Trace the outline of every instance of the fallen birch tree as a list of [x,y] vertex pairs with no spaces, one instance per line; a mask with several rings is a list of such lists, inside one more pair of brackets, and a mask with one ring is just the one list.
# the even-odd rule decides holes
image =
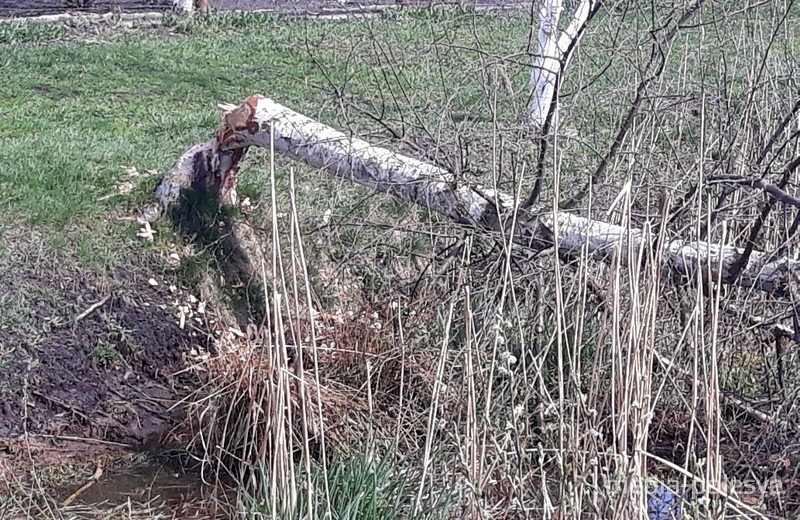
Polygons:
[[180,204],[183,196],[192,191],[207,192],[222,205],[237,204],[236,186],[238,170],[250,147],[263,147],[339,177],[419,206],[473,229],[497,234],[521,247],[540,251],[554,247],[563,255],[573,256],[584,254],[591,259],[628,265],[634,258],[657,257],[664,273],[688,280],[697,279],[756,288],[780,297],[788,295],[795,275],[800,269],[800,261],[785,256],[778,258],[769,252],[752,251],[742,267],[735,265],[743,258],[744,248],[667,236],[659,241],[652,230],[631,228],[563,212],[521,209],[512,196],[487,187],[465,183],[444,169],[349,136],[260,95],[253,95],[238,107],[228,105],[217,131],[208,142],[194,146],[184,153],[165,175],[156,193],[165,210]]

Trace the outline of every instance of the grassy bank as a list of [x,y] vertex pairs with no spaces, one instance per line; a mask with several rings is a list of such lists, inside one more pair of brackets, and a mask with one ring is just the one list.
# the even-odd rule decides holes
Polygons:
[[[708,517],[714,507],[742,507],[788,517],[798,508],[790,463],[799,457],[791,428],[800,369],[797,353],[773,348],[774,339],[747,319],[757,313],[787,321],[782,304],[761,295],[659,282],[660,273],[550,255],[530,258],[504,243],[279,157],[251,150],[240,176],[240,193],[250,204],[213,218],[214,233],[179,232],[165,219],[152,222],[152,236],[141,220],[161,175],[185,149],[210,137],[222,112],[216,107],[258,93],[367,140],[446,167],[462,177],[526,197],[542,146],[527,124],[530,21],[525,13],[489,14],[450,9],[391,12],[378,19],[331,21],[234,14],[124,26],[51,27],[0,25],[0,299],[0,394],[6,401],[0,435],[73,435],[133,446],[179,399],[190,404],[174,441],[203,458],[204,479],[236,490],[214,496],[249,517],[425,518],[486,516],[516,518],[593,511],[602,517],[637,495],[645,508],[648,495],[635,490],[702,482],[743,482],[745,494],[702,490],[685,505]],[[673,10],[607,9],[594,21],[561,88],[561,112],[545,157],[542,205],[578,193],[611,147],[643,79],[654,75],[631,127],[592,193],[573,210],[633,227],[665,221],[670,235],[693,237],[708,225],[708,237],[742,243],[760,199],[738,194],[725,206],[712,186],[668,219],[663,213],[708,171],[747,172],[795,98],[798,38],[781,1],[743,10],[715,2],[679,29],[674,40],[652,51],[652,36],[668,32]],[[221,245],[232,222],[245,222],[263,245],[267,265],[258,280],[234,280],[224,268],[232,256]],[[789,126],[768,154],[775,171],[796,151]],[[780,240],[788,219],[772,215],[763,247]],[[747,406],[719,405],[726,391],[749,398]],[[627,183],[632,195],[614,201]]]
[[[103,387],[98,378],[116,385],[119,372],[138,374],[143,355],[156,366],[166,362],[150,352],[161,346],[186,352],[208,346],[200,335],[165,341],[173,332],[141,337],[148,322],[127,319],[138,311],[126,307],[102,305],[64,335],[50,330],[49,322],[70,324],[88,308],[112,293],[112,303],[126,293],[155,311],[138,318],[175,325],[178,307],[168,286],[197,295],[194,283],[214,269],[215,257],[201,249],[192,254],[167,222],[153,222],[153,241],[137,236],[142,224],[136,220],[151,203],[159,176],[187,146],[208,138],[219,117],[218,102],[238,102],[257,91],[337,126],[383,139],[380,124],[352,108],[387,103],[389,85],[403,84],[409,104],[426,118],[426,125],[439,125],[437,111],[457,89],[463,122],[470,111],[480,121],[481,66],[477,51],[453,61],[452,80],[443,81],[443,66],[431,56],[416,61],[436,38],[469,47],[474,27],[469,14],[430,18],[425,12],[374,22],[324,22],[261,16],[229,16],[198,21],[168,20],[166,26],[104,27],[0,26],[4,60],[0,82],[0,173],[3,264],[2,374],[6,400],[23,403],[26,381],[45,386],[40,395],[49,395],[60,376],[39,367],[41,360],[79,373],[87,385]],[[368,251],[376,229],[352,224],[360,219],[408,219],[417,226],[418,214],[388,200],[377,200],[345,184],[304,171],[298,174],[297,199],[304,230],[314,237],[310,253],[320,260],[309,268],[331,274],[344,264],[355,273],[320,277],[317,297],[337,308],[363,313],[363,292],[374,295],[390,281],[387,269],[371,267],[371,258],[386,251]],[[352,442],[352,463],[343,452],[331,455],[344,462],[331,469],[328,485],[317,461],[307,472],[315,488],[313,503],[297,510],[333,510],[339,518],[398,517],[417,509],[419,518],[440,511],[448,496],[435,496],[416,506],[415,464],[359,462],[359,451],[376,449],[346,431],[342,442]],[[479,32],[492,49],[517,47],[525,38],[525,21],[516,17],[486,17]],[[258,153],[243,172],[241,190],[257,207],[269,205],[268,158]],[[91,474],[96,462],[90,457],[54,461],[73,466],[71,481],[53,480],[48,473],[33,469],[36,496],[78,485]],[[98,396],[90,403],[56,392],[72,409],[96,422],[95,403],[115,420],[132,421],[114,408],[118,399]],[[347,303],[325,289],[337,277],[363,276],[363,284]],[[2,502],[9,508],[47,516],[60,509],[19,496]],[[275,172],[280,210],[289,211],[289,164],[281,160]],[[18,422],[20,415],[9,416],[9,432],[45,428],[53,404],[43,400],[39,422]],[[243,504],[256,514],[268,513],[273,506],[261,502],[270,491],[251,488]],[[395,239],[399,251],[425,251],[425,241],[412,234]],[[385,60],[406,61],[404,77],[395,76]],[[320,223],[327,209],[341,225],[326,230]],[[23,495],[27,485],[5,474],[4,482]],[[259,210],[251,219],[268,228],[270,211]],[[375,35],[386,34],[388,47],[377,48]],[[399,115],[398,106],[386,108],[392,125]],[[332,504],[322,499],[326,486],[332,486]],[[19,368],[26,359],[37,359],[34,368]],[[164,510],[140,506],[142,516]],[[361,384],[350,374],[343,374],[355,389]],[[503,40],[511,29],[520,42]],[[74,425],[75,437],[91,435]],[[168,255],[177,253],[182,257],[176,266]],[[360,361],[352,360],[350,366],[360,372]],[[82,509],[63,508],[64,515]]]

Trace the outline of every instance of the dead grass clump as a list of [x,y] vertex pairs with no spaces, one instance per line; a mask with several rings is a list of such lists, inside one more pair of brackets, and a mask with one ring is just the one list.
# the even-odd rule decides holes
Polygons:
[[374,314],[363,313],[358,316],[326,320],[330,325],[321,324],[319,346],[289,344],[285,335],[269,333],[263,328],[252,327],[247,334],[229,331],[221,335],[217,349],[220,354],[208,360],[206,369],[209,379],[204,387],[196,392],[192,415],[198,419],[196,442],[213,474],[232,476],[238,481],[260,486],[253,478],[252,471],[260,466],[269,467],[283,456],[297,462],[305,448],[315,458],[321,457],[324,445],[330,454],[345,455],[361,448],[366,439],[392,439],[400,412],[405,414],[404,426],[408,427],[409,415],[419,418],[418,430],[425,430],[425,413],[436,377],[434,356],[427,352],[413,352],[406,355]]
[[[251,270],[259,271],[263,297],[256,300],[265,307],[249,314],[263,316],[263,323],[240,330],[235,316],[221,317],[216,322],[216,356],[209,357],[200,371],[206,374],[206,384],[194,394],[189,407],[195,433],[191,448],[202,456],[204,480],[221,488],[236,486],[235,510],[267,510],[287,518],[304,508],[317,510],[322,502],[329,509],[338,492],[327,485],[330,479],[349,478],[371,482],[375,474],[403,475],[402,480],[413,479],[395,467],[394,447],[408,431],[424,435],[427,426],[426,411],[434,382],[435,358],[421,352],[409,355],[401,340],[402,319],[368,304],[352,293],[322,309],[312,291],[299,233],[297,211],[293,206],[288,218],[273,219],[271,252],[262,251],[259,240],[237,240],[237,247]],[[342,274],[316,265],[318,276],[334,272],[337,279],[328,284],[340,287]],[[214,283],[215,276],[207,276],[207,294],[225,294]],[[352,463],[360,475],[338,472],[334,468]],[[354,491],[352,499],[360,495],[356,481],[342,485]],[[375,457],[388,463],[373,465]],[[355,463],[368,453],[365,464]]]

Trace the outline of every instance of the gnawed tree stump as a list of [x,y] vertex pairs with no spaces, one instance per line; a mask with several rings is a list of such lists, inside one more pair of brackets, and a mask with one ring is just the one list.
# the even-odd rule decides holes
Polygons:
[[210,9],[210,0],[173,0],[173,6],[177,11],[189,14],[193,13],[196,10],[204,14],[208,14]]
[[538,251],[554,247],[562,254],[575,257],[584,251],[589,259],[626,265],[641,257],[658,259],[663,272],[675,280],[701,280],[752,287],[779,296],[786,296],[800,268],[800,261],[787,257],[774,257],[771,253],[754,251],[736,277],[732,269],[744,249],[726,245],[668,237],[658,241],[651,230],[630,228],[553,210],[525,210],[520,208],[513,197],[493,189],[467,183],[441,168],[352,137],[294,111],[266,97],[253,95],[237,108],[229,107],[212,139],[189,149],[164,176],[156,193],[165,209],[179,207],[189,194],[203,191],[223,205],[236,203],[236,175],[248,148],[255,146],[266,148],[337,176],[435,212],[463,225],[511,238],[517,246]]

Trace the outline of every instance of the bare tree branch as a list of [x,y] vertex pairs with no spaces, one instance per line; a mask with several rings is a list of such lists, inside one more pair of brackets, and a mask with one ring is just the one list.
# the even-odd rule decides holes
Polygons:
[[800,199],[789,194],[784,190],[775,185],[769,184],[760,179],[755,179],[740,175],[717,175],[715,176],[709,176],[706,180],[707,184],[728,183],[762,190],[775,200],[784,204],[800,208]]
[[[563,72],[566,68],[579,42],[589,23],[597,13],[602,5],[599,0],[590,1],[584,0],[577,8],[572,21],[568,27],[562,34],[559,40],[560,54],[559,69],[552,79],[553,89],[550,93],[551,98],[547,103],[548,108],[540,129],[539,145],[539,151],[535,173],[535,182],[531,193],[523,203],[521,207],[525,209],[532,207],[538,200],[541,193],[550,129],[557,112],[559,91],[563,78]],[[540,100],[534,95],[535,107],[541,104]],[[537,118],[542,118],[540,113]],[[533,92],[536,94],[536,87]],[[534,65],[534,74],[536,69]],[[534,78],[532,74],[532,83]]]
[[[749,261],[750,256],[754,250],[756,240],[764,225],[769,214],[773,208],[777,198],[770,198],[763,207],[756,222],[752,228],[743,252],[741,254],[732,265],[728,275],[730,282],[734,282]],[[800,166],[800,156],[787,166],[784,171],[781,179],[775,191],[779,193],[783,191],[795,170]]]
[[[685,22],[689,20],[706,0],[696,0],[681,16],[662,41],[655,40],[655,30],[652,34],[655,41],[652,44],[650,57],[645,69],[645,74],[637,86],[636,93],[625,117],[620,125],[616,135],[608,151],[601,161],[589,180],[580,191],[562,204],[561,208],[568,209],[573,207],[586,196],[592,185],[602,182],[608,166],[619,150],[628,133],[645,97],[645,93],[650,83],[660,77],[665,68],[666,60],[664,48],[669,46]],[[655,66],[655,70],[651,74],[646,73]]]

